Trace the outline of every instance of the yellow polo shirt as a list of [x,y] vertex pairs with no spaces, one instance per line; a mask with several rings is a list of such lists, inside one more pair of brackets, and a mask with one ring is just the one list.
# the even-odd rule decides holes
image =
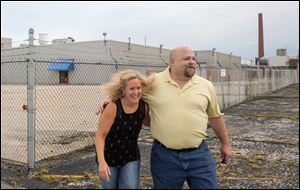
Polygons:
[[155,75],[156,88],[149,93],[143,95],[143,99],[150,105],[151,124],[150,128],[153,139],[156,139],[168,148],[176,149],[191,148],[196,147],[207,137],[206,130],[207,130],[208,118],[218,117],[223,115],[220,111],[215,89],[211,82],[199,76],[195,75],[181,88],[170,76],[169,67],[164,71]]

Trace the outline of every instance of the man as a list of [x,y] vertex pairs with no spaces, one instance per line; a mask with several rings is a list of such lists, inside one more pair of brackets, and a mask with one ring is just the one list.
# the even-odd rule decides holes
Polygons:
[[191,189],[214,188],[218,188],[216,173],[216,164],[205,141],[207,128],[207,124],[210,123],[221,142],[221,148],[222,160],[227,161],[232,157],[232,152],[227,131],[224,120],[219,108],[215,88],[211,82],[201,77],[195,75],[196,66],[195,56],[193,50],[188,47],[178,47],[171,51],[170,58],[169,67],[163,72],[156,74],[155,79],[156,87],[150,92],[144,95],[143,98],[150,106],[151,126],[151,133],[154,140],[151,155],[151,170],[155,189],[163,189],[167,188],[176,189],[182,188],[185,179]]

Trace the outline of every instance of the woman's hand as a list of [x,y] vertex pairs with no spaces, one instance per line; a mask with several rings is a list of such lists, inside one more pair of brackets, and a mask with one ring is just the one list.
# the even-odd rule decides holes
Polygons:
[[103,162],[99,163],[99,174],[100,178],[106,181],[109,181],[109,176],[111,175],[109,167],[106,162]]

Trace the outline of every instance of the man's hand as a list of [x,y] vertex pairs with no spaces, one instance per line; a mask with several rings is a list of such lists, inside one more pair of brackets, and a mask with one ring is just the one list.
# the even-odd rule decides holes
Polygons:
[[111,101],[101,101],[100,106],[99,104],[98,112],[97,110],[96,115],[100,116],[103,112],[106,107],[109,103]]
[[232,149],[230,145],[231,144],[222,144],[221,147],[221,155],[222,163],[226,163],[224,164],[228,163],[229,160],[232,159],[233,155],[232,154]]

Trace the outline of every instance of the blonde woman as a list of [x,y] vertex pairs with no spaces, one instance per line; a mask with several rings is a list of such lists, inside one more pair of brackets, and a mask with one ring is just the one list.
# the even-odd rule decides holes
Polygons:
[[139,72],[132,70],[125,70],[116,74],[112,81],[105,86],[111,100],[101,115],[99,120],[98,129],[96,133],[96,149],[100,180],[103,189],[139,189],[140,169],[140,153],[137,141],[139,133],[142,127],[142,124],[149,126],[150,125],[149,108],[147,104],[141,99],[143,91],[151,90],[153,82],[147,83],[144,78]]

